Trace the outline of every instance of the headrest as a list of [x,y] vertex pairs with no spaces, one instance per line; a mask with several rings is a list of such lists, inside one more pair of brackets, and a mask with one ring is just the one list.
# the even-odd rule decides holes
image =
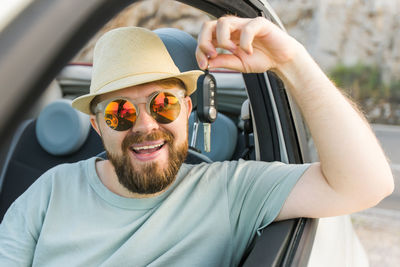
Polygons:
[[181,30],[173,28],[161,28],[153,31],[160,37],[163,42],[172,58],[175,64],[179,69],[182,72],[193,70],[200,70],[196,60],[195,53],[197,45],[197,41],[189,34]]
[[[181,30],[173,28],[162,28],[154,30],[154,31],[160,38],[166,47],[169,53],[175,64],[179,69],[182,72],[193,70],[200,70],[195,55],[197,45],[197,41],[189,34]],[[196,107],[196,97],[192,97],[193,107]],[[195,94],[191,95],[194,96]]]
[[40,113],[36,123],[36,135],[40,144],[44,150],[53,155],[59,156],[71,154],[77,151],[83,144],[86,140],[88,136],[90,128],[89,116],[78,111],[72,108],[71,104],[72,100],[63,99],[59,99],[46,106]]

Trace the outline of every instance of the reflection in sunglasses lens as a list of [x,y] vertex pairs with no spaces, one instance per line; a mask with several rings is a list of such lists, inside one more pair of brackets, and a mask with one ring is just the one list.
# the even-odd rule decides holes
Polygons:
[[151,114],[154,119],[158,122],[164,124],[169,123],[175,120],[179,116],[180,110],[180,106],[179,99],[172,94],[165,92],[160,92],[151,100],[150,104]]
[[112,129],[119,131],[123,131],[127,130],[132,127],[136,119],[136,109],[134,105],[127,100],[119,99],[120,100],[115,100],[109,103],[106,108],[105,112],[105,116],[104,118],[107,125]]
[[[127,100],[123,99],[117,99],[112,101],[107,105],[105,110],[104,117],[106,124],[112,129],[119,131],[125,131],[131,128],[134,124],[136,120],[137,114],[135,106]],[[167,92],[160,92],[151,99],[149,104],[150,108],[150,115],[159,123],[166,124],[171,122],[175,120],[179,115],[181,107],[178,98],[172,94]]]

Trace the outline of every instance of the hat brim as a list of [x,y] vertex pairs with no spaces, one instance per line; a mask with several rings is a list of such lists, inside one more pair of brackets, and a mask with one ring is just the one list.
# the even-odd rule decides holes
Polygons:
[[72,107],[80,111],[89,115],[92,114],[90,107],[90,103],[96,96],[116,91],[133,86],[147,83],[169,78],[178,78],[185,84],[186,88],[186,94],[190,95],[196,90],[197,86],[197,80],[200,75],[204,74],[204,71],[194,70],[193,71],[189,71],[178,74],[164,73],[150,73],[136,74],[132,76],[124,77],[111,82],[105,85],[99,89],[94,93],[87,94],[79,97],[72,101]]

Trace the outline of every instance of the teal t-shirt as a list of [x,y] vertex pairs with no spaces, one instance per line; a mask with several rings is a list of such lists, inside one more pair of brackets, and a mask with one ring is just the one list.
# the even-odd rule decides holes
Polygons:
[[0,227],[0,266],[163,266],[234,266],[238,264],[243,254],[259,230],[272,222],[276,217],[289,193],[299,178],[309,165],[289,165],[277,162],[270,163],[250,161],[217,162],[210,164],[191,165],[183,164],[174,183],[164,192],[156,197],[140,199],[124,198],[109,191],[101,182],[95,170],[96,157],[76,163],[60,165],[46,172],[22,195],[14,202],[7,212]]

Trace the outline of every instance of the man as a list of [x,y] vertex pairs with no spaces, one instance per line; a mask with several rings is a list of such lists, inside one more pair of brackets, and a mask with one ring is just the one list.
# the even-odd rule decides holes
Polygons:
[[[257,232],[273,221],[297,217],[320,217],[346,214],[373,206],[393,191],[393,178],[384,154],[367,123],[323,73],[300,44],[264,18],[246,19],[231,17],[224,17],[218,20],[206,23],[201,30],[196,56],[201,68],[229,68],[244,72],[263,72],[271,68],[282,78],[302,111],[315,141],[321,162],[309,165],[287,165],[280,163],[250,162],[245,161],[192,165],[182,164],[187,150],[187,122],[192,107],[189,95],[193,92],[199,71],[180,73],[174,65],[161,41],[151,32],[137,28],[123,28],[111,31],[101,38],[95,48],[93,73],[90,93],[75,100],[73,106],[79,110],[91,115],[91,123],[103,140],[109,160],[94,158],[73,164],[59,166],[47,172],[10,207],[0,228],[0,264],[6,266],[20,265],[51,266],[236,266]],[[217,54],[216,47],[228,49],[233,54]]]

